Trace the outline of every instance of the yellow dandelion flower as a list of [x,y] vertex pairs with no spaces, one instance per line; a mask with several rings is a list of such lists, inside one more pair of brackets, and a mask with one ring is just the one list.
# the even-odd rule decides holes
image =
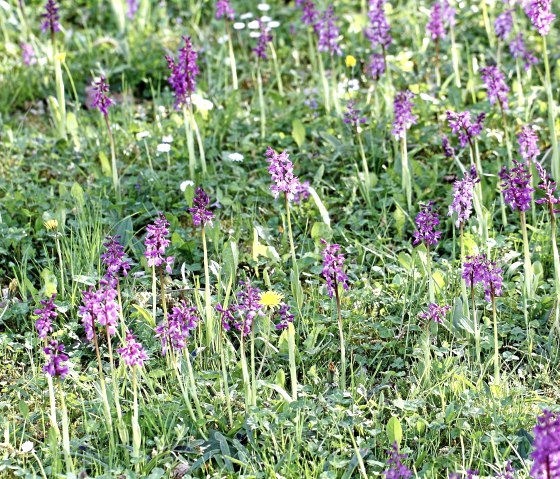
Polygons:
[[266,291],[260,295],[259,304],[264,307],[273,308],[280,306],[283,298],[283,295],[277,292],[273,291]]
[[58,227],[58,222],[56,219],[52,219],[44,222],[44,225],[47,230],[50,231],[56,230]]
[[347,67],[353,67],[356,65],[357,61],[355,57],[351,55],[347,55],[345,61]]

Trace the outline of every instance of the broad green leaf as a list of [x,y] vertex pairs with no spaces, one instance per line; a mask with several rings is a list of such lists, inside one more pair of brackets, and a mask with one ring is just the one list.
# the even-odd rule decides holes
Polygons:
[[402,439],[402,427],[400,422],[397,417],[393,416],[389,420],[386,426],[386,431],[390,444],[397,443],[399,446]]
[[298,147],[301,147],[305,140],[306,131],[304,126],[300,119],[294,119],[292,122],[292,136]]

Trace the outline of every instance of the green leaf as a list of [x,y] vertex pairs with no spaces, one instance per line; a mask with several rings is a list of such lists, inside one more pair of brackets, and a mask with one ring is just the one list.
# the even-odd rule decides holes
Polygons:
[[305,140],[306,132],[305,128],[302,122],[298,119],[294,119],[292,122],[292,136],[298,147],[301,147]]
[[393,416],[389,420],[386,426],[386,431],[390,444],[397,443],[399,446],[402,439],[402,427],[400,422],[397,417]]
[[71,194],[74,199],[76,201],[76,205],[81,211],[85,205],[84,193],[82,188],[79,183],[75,182],[73,183],[71,190]]
[[110,177],[112,174],[111,166],[109,160],[107,156],[104,152],[100,152],[99,154],[99,158],[103,174],[106,176]]
[[313,187],[310,186],[308,190],[314,201],[319,211],[324,223],[328,226],[330,227],[330,223],[331,223],[329,214],[327,210],[322,201]]
[[25,419],[28,417],[29,413],[29,408],[25,401],[21,400],[19,402],[19,410],[24,419]]

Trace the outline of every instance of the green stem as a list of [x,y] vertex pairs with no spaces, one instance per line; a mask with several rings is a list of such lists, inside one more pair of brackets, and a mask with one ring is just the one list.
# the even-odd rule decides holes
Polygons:
[[61,409],[62,438],[62,446],[64,458],[65,458],[67,473],[74,473],[74,466],[71,455],[70,450],[69,422],[68,416],[68,412],[65,400],[64,393],[61,382],[60,381],[59,386]]
[[[475,348],[476,354],[477,364],[481,365],[481,345],[480,330],[479,326],[476,312],[475,295],[474,283],[471,287],[471,301],[473,313],[473,325],[475,340]],[[471,283],[472,285],[473,278],[471,278]]]
[[188,391],[188,389],[185,385],[181,374],[177,359],[172,351],[170,349],[170,354],[173,354],[172,358],[173,366],[183,397],[188,413],[192,420],[196,425],[197,419],[192,408],[192,407]]
[[57,423],[56,404],[54,386],[52,377],[47,373],[47,380],[49,392],[50,402],[50,409],[51,413],[50,414],[51,424],[56,434],[57,438],[61,437],[60,436],[60,431]]
[[58,57],[56,43],[56,37],[54,33],[52,33],[53,61],[55,72],[55,79],[58,108],[57,128],[60,138],[66,139],[66,114],[65,95],[65,91],[62,73],[61,62]]
[[342,317],[341,312],[341,305],[339,292],[338,287],[338,282],[335,277],[334,283],[335,297],[336,301],[338,325],[340,345],[341,363],[340,386],[341,389],[344,390],[346,385],[346,367],[345,346]]
[[257,80],[258,94],[260,110],[261,135],[261,139],[264,139],[266,135],[266,114],[264,97],[263,90],[262,78],[260,70],[260,67],[257,67]]
[[232,427],[233,423],[233,418],[228,380],[224,344],[224,340],[222,336],[222,331],[220,327],[220,339],[219,343],[220,351],[221,369],[222,375],[222,381],[224,389],[224,393],[226,400],[226,405],[228,414],[228,418],[229,426]]
[[429,245],[428,244],[426,245],[427,251],[427,269],[428,281],[429,299],[430,303],[435,303],[435,291],[433,282],[431,262],[430,249]]
[[140,459],[141,437],[141,432],[139,422],[138,397],[138,391],[136,366],[133,366],[132,371],[132,378],[133,400],[133,413],[131,421],[132,429],[133,441],[133,453],[132,457],[136,459]]
[[499,385],[500,381],[500,365],[499,354],[498,333],[496,303],[494,292],[491,292],[492,306],[493,319],[494,339],[494,381],[495,385]]
[[255,353],[255,322],[253,319],[251,326],[251,347],[250,352],[251,374],[251,381],[252,393],[251,391],[252,406],[255,407],[256,405],[256,376]]
[[295,331],[293,323],[289,323],[287,332],[288,338],[288,347],[289,363],[291,383],[292,394],[292,398],[295,402],[297,399],[297,393],[298,387],[297,374],[295,352],[296,352],[295,337]]
[[228,39],[228,48],[229,54],[230,64],[232,79],[232,84],[233,90],[238,90],[238,80],[237,73],[236,62],[231,34],[228,21],[226,18],[226,31]]
[[189,110],[185,104],[183,107],[183,118],[185,130],[187,141],[187,146],[189,158],[189,171],[192,182],[195,178],[196,164],[196,160],[194,146],[194,142],[193,133],[189,117]]
[[187,365],[187,371],[189,379],[191,392],[192,397],[195,404],[195,407],[199,420],[203,421],[204,417],[200,403],[198,397],[195,378],[194,379],[194,374],[191,362],[191,356],[187,348],[184,348],[185,356],[184,358]]
[[108,115],[104,115],[105,122],[107,127],[110,144],[111,154],[111,159],[112,175],[113,187],[116,193],[117,197],[117,201],[120,202],[121,198],[120,184],[117,166],[116,156],[116,152],[114,139],[110,125]]
[[524,272],[525,294],[528,299],[534,299],[533,284],[533,272],[532,268],[528,237],[525,212],[521,210],[520,214],[522,234],[523,240],[524,262]]
[[252,402],[251,397],[251,390],[249,374],[247,364],[245,349],[245,342],[243,333],[243,329],[241,332],[240,347],[241,359],[242,373],[244,386],[245,398],[245,402],[246,412],[248,412],[249,406]]
[[284,95],[283,83],[282,80],[279,67],[276,51],[273,43],[271,41],[269,44],[274,67],[277,85],[279,94],[283,97]]
[[158,322],[156,318],[157,314],[157,282],[156,275],[155,266],[152,266],[152,313],[154,325]]
[[371,206],[371,202],[370,191],[371,184],[369,170],[364,148],[363,143],[360,132],[356,131],[357,135],[362,163],[362,167],[364,178],[363,186],[364,194],[364,198],[369,206]]
[[55,233],[55,242],[57,250],[58,259],[59,259],[60,278],[61,284],[61,296],[63,296],[64,298],[65,292],[64,271],[62,257],[60,243],[58,236],[58,233]]
[[215,327],[213,319],[211,300],[210,281],[206,234],[204,224],[201,229],[202,241],[203,247],[204,263],[205,285],[205,304],[206,326],[206,344],[210,347],[214,340],[215,334]]
[[556,107],[552,91],[552,87],[551,74],[547,48],[546,36],[543,36],[543,52],[545,68],[545,85],[547,93],[548,105],[548,114],[549,128],[551,137],[552,153],[551,166],[552,164],[552,175],[557,182],[560,178],[560,157],[555,125],[556,113]]
[[406,196],[407,205],[409,211],[411,210],[412,200],[412,192],[411,179],[408,158],[407,145],[406,130],[401,139],[401,162],[402,184],[402,188]]

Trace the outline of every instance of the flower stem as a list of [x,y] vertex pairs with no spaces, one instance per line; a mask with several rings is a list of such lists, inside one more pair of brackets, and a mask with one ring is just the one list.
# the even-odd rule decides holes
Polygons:
[[492,306],[493,321],[494,339],[494,380],[496,386],[500,383],[500,366],[499,355],[498,332],[497,319],[496,304],[495,295],[493,291],[491,292]]
[[111,155],[111,163],[112,173],[113,187],[115,191],[118,203],[121,201],[121,195],[119,178],[116,159],[116,152],[114,139],[110,125],[108,115],[104,115],[104,117],[108,133],[110,143]]
[[341,305],[337,279],[335,277],[334,282],[334,288],[336,301],[338,326],[340,343],[341,364],[340,387],[344,391],[346,384],[346,366],[345,349],[345,345],[343,329],[343,325],[341,311]]
[[63,390],[62,384],[60,381],[59,386],[61,409],[62,437],[62,444],[63,454],[65,459],[67,472],[72,474],[74,471],[74,466],[70,452],[69,424],[68,413]]
[[138,392],[136,365],[132,369],[132,378],[133,400],[133,412],[131,422],[132,427],[133,443],[133,453],[132,457],[136,459],[140,459],[141,437],[141,432],[139,422],[138,399]]
[[56,233],[55,236],[55,241],[59,262],[61,289],[61,296],[62,296],[66,295],[65,294],[64,271],[62,258],[60,242],[59,240],[58,233]]
[[558,141],[555,127],[556,111],[556,107],[553,95],[552,88],[551,74],[547,48],[546,36],[543,36],[543,51],[545,70],[545,87],[547,92],[548,106],[548,114],[549,128],[551,137],[552,153],[551,166],[552,164],[552,175],[557,182],[560,178],[560,157]]
[[527,299],[534,299],[533,282],[533,271],[531,261],[527,228],[525,211],[520,212],[521,225],[523,241],[524,261],[524,266],[525,292]]
[[237,73],[236,62],[233,45],[231,32],[229,27],[229,23],[226,18],[226,31],[228,39],[228,48],[229,54],[230,64],[232,79],[232,84],[233,90],[238,90],[238,80]]
[[289,363],[291,383],[292,394],[292,398],[294,401],[297,400],[297,391],[298,387],[297,374],[295,354],[296,350],[295,339],[295,331],[293,323],[289,323],[287,331],[288,341],[288,349]]
[[404,132],[401,141],[401,162],[402,184],[402,188],[406,196],[407,205],[409,210],[411,209],[412,199],[412,193],[411,180],[408,159],[407,145],[406,132]]
[[261,67],[257,67],[257,82],[258,94],[260,109],[261,136],[261,139],[264,139],[266,135],[266,113],[264,97],[262,79],[260,68]]
[[183,108],[183,117],[186,137],[187,139],[187,146],[189,157],[189,169],[190,177],[193,182],[195,177],[196,164],[196,160],[194,146],[194,142],[193,133],[189,117],[189,111],[186,105]]
[[224,388],[224,393],[226,400],[226,404],[228,415],[228,423],[231,428],[233,424],[233,418],[228,380],[224,344],[224,340],[222,336],[222,331],[220,328],[220,339],[219,343],[221,368],[222,376],[222,380]]
[[205,285],[205,305],[206,327],[206,343],[208,347],[213,343],[215,335],[215,327],[213,319],[211,303],[210,278],[206,237],[205,228],[202,224],[201,231],[203,249],[204,263]]
[[246,412],[248,412],[249,406],[252,402],[251,397],[251,390],[250,381],[247,364],[245,349],[245,342],[243,332],[241,332],[240,347],[241,359],[242,373],[244,386],[245,398],[245,402]]
[[251,348],[250,352],[251,374],[251,384],[252,390],[251,394],[252,406],[255,407],[256,405],[256,377],[255,354],[255,322],[253,319],[251,326]]
[[426,245],[427,251],[427,260],[426,260],[428,280],[429,302],[431,303],[435,303],[435,291],[433,281],[431,262],[430,248],[429,245]]

